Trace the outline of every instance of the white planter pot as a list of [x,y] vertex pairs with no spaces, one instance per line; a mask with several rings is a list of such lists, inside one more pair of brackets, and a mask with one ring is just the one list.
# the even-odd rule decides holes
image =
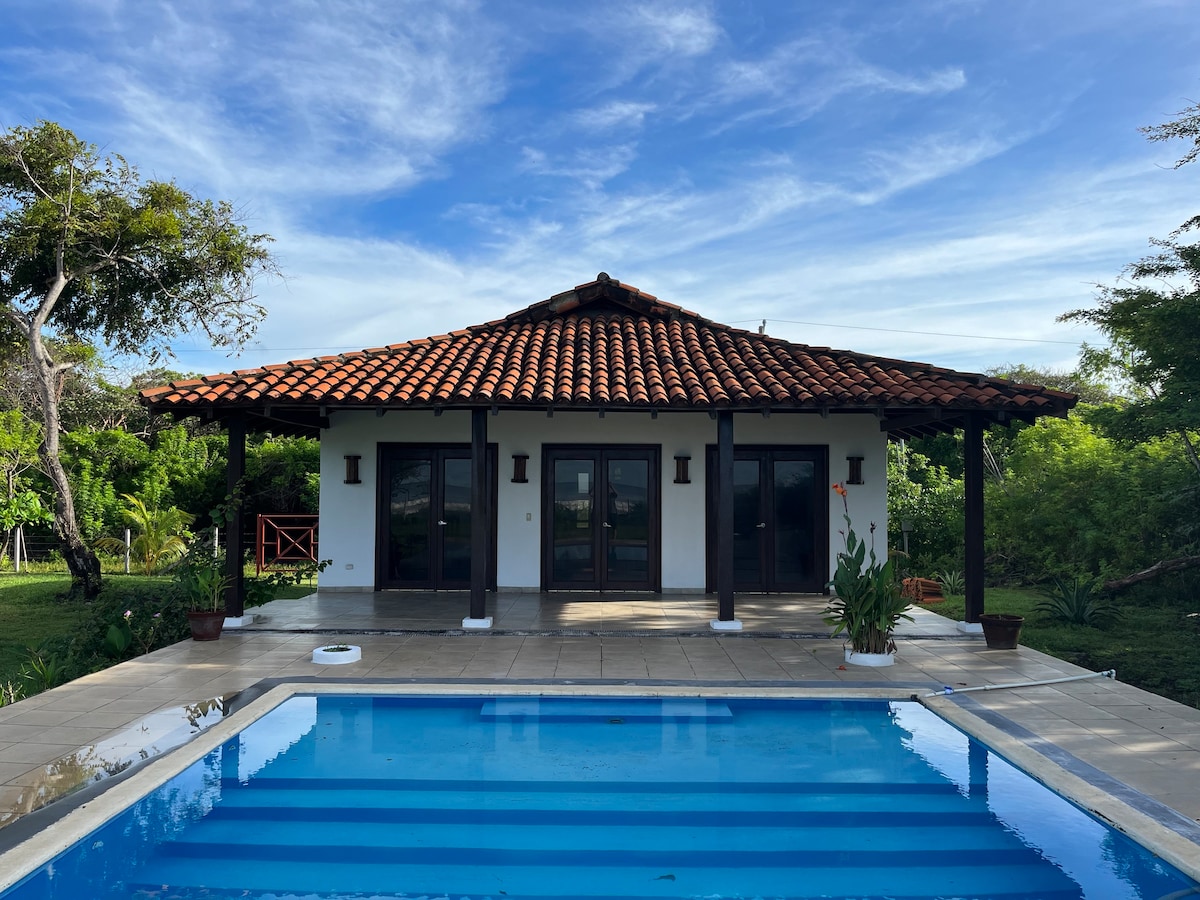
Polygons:
[[870,667],[885,667],[895,665],[895,653],[877,654],[856,652],[847,646],[844,651],[845,655],[845,662],[849,664]]
[[312,663],[324,665],[331,665],[346,664],[360,661],[362,657],[361,648],[355,645],[349,645],[347,649],[332,649],[332,647],[348,645],[332,645],[312,650]]

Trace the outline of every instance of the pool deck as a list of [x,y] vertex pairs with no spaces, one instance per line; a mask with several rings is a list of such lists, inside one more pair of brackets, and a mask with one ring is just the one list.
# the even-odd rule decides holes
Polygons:
[[[179,709],[207,721],[219,716],[207,702],[277,679],[358,679],[463,683],[550,683],[743,687],[894,691],[896,697],[1074,676],[1087,671],[1028,648],[988,651],[981,636],[960,634],[953,623],[926,609],[912,609],[915,620],[899,629],[896,666],[874,669],[844,665],[842,644],[820,620],[825,598],[806,595],[738,596],[736,609],[744,631],[718,634],[708,629],[716,601],[705,595],[488,594],[492,631],[463,632],[466,595],[385,592],[320,594],[261,606],[254,624],[226,632],[218,642],[182,642],[0,709],[0,827],[93,777],[94,771],[121,767],[112,761],[167,749],[196,731]],[[1059,684],[962,693],[931,701],[971,713],[1026,747],[1186,838],[1200,860],[1200,711],[1105,677]],[[311,650],[339,641],[362,646],[363,660],[349,665],[323,666],[311,662]]]

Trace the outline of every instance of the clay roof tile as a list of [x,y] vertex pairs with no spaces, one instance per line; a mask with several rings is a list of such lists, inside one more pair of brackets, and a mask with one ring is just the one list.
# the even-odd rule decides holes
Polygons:
[[803,345],[717,323],[601,274],[597,279],[488,323],[439,335],[350,353],[299,360],[180,381],[143,391],[140,398],[155,410],[189,410],[200,404],[330,404],[368,407],[381,404],[505,403],[595,406],[747,407],[776,406],[820,409],[844,407],[896,407],[1003,410],[1062,414],[1075,403],[1075,395],[934,366]]

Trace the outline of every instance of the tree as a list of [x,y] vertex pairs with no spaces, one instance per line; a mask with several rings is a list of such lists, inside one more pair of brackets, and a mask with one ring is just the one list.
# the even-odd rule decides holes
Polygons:
[[255,276],[275,271],[266,235],[249,233],[230,204],[196,199],[173,183],[145,180],[119,155],[104,155],[56,123],[40,122],[32,128],[16,127],[0,135],[0,308],[3,314],[0,344],[17,340],[27,355],[42,413],[43,435],[39,452],[55,493],[54,529],[76,586],[92,598],[100,589],[99,561],[80,536],[70,484],[59,456],[60,415],[58,387],[75,363],[56,352],[56,346],[103,343],[120,354],[169,355],[171,339],[189,332],[202,332],[215,346],[238,347],[252,335],[265,312],[253,299]]
[[[1195,400],[1200,394],[1200,296],[1200,242],[1184,243],[1183,237],[1200,229],[1200,215],[1183,224],[1169,239],[1152,239],[1154,253],[1126,267],[1122,281],[1114,286],[1099,286],[1098,307],[1073,310],[1059,317],[1063,321],[1083,321],[1094,325],[1109,341],[1108,348],[1083,347],[1082,366],[1087,372],[1115,374],[1125,380],[1132,395],[1126,405],[1099,409],[1094,420],[1112,436],[1130,443],[1168,435],[1178,439],[1191,466],[1200,475],[1200,461],[1193,432],[1200,428],[1200,407]],[[1187,164],[1200,154],[1200,104],[1182,111],[1173,122],[1142,129],[1153,142],[1180,137],[1192,140],[1195,146],[1176,163],[1176,167]]]
[[[131,542],[130,551],[144,575],[155,575],[162,566],[181,558],[188,548],[187,540],[192,536],[186,529],[194,520],[193,516],[175,507],[159,508],[155,506],[148,506],[142,498],[129,494],[122,494],[125,504],[123,513],[127,522],[137,530],[137,537]],[[101,542],[106,550],[124,550],[124,542],[112,538],[105,538]]]
[[1174,167],[1178,168],[1195,160],[1200,153],[1200,104],[1194,104],[1176,113],[1174,119],[1160,125],[1142,127],[1138,130],[1147,136],[1150,142],[1161,142],[1181,138],[1193,141],[1193,147],[1189,150],[1176,162]]

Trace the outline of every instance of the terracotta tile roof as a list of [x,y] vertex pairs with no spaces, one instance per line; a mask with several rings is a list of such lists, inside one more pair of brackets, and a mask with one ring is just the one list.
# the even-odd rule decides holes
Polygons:
[[939,410],[1010,412],[1022,417],[1063,413],[1076,403],[1072,394],[922,364],[794,343],[722,325],[602,275],[597,279],[500,319],[443,335],[341,355],[299,360],[179,382],[141,392],[141,400],[156,411],[180,413],[253,407],[302,408],[481,406],[585,408],[886,410],[889,417],[920,409],[937,420]]

